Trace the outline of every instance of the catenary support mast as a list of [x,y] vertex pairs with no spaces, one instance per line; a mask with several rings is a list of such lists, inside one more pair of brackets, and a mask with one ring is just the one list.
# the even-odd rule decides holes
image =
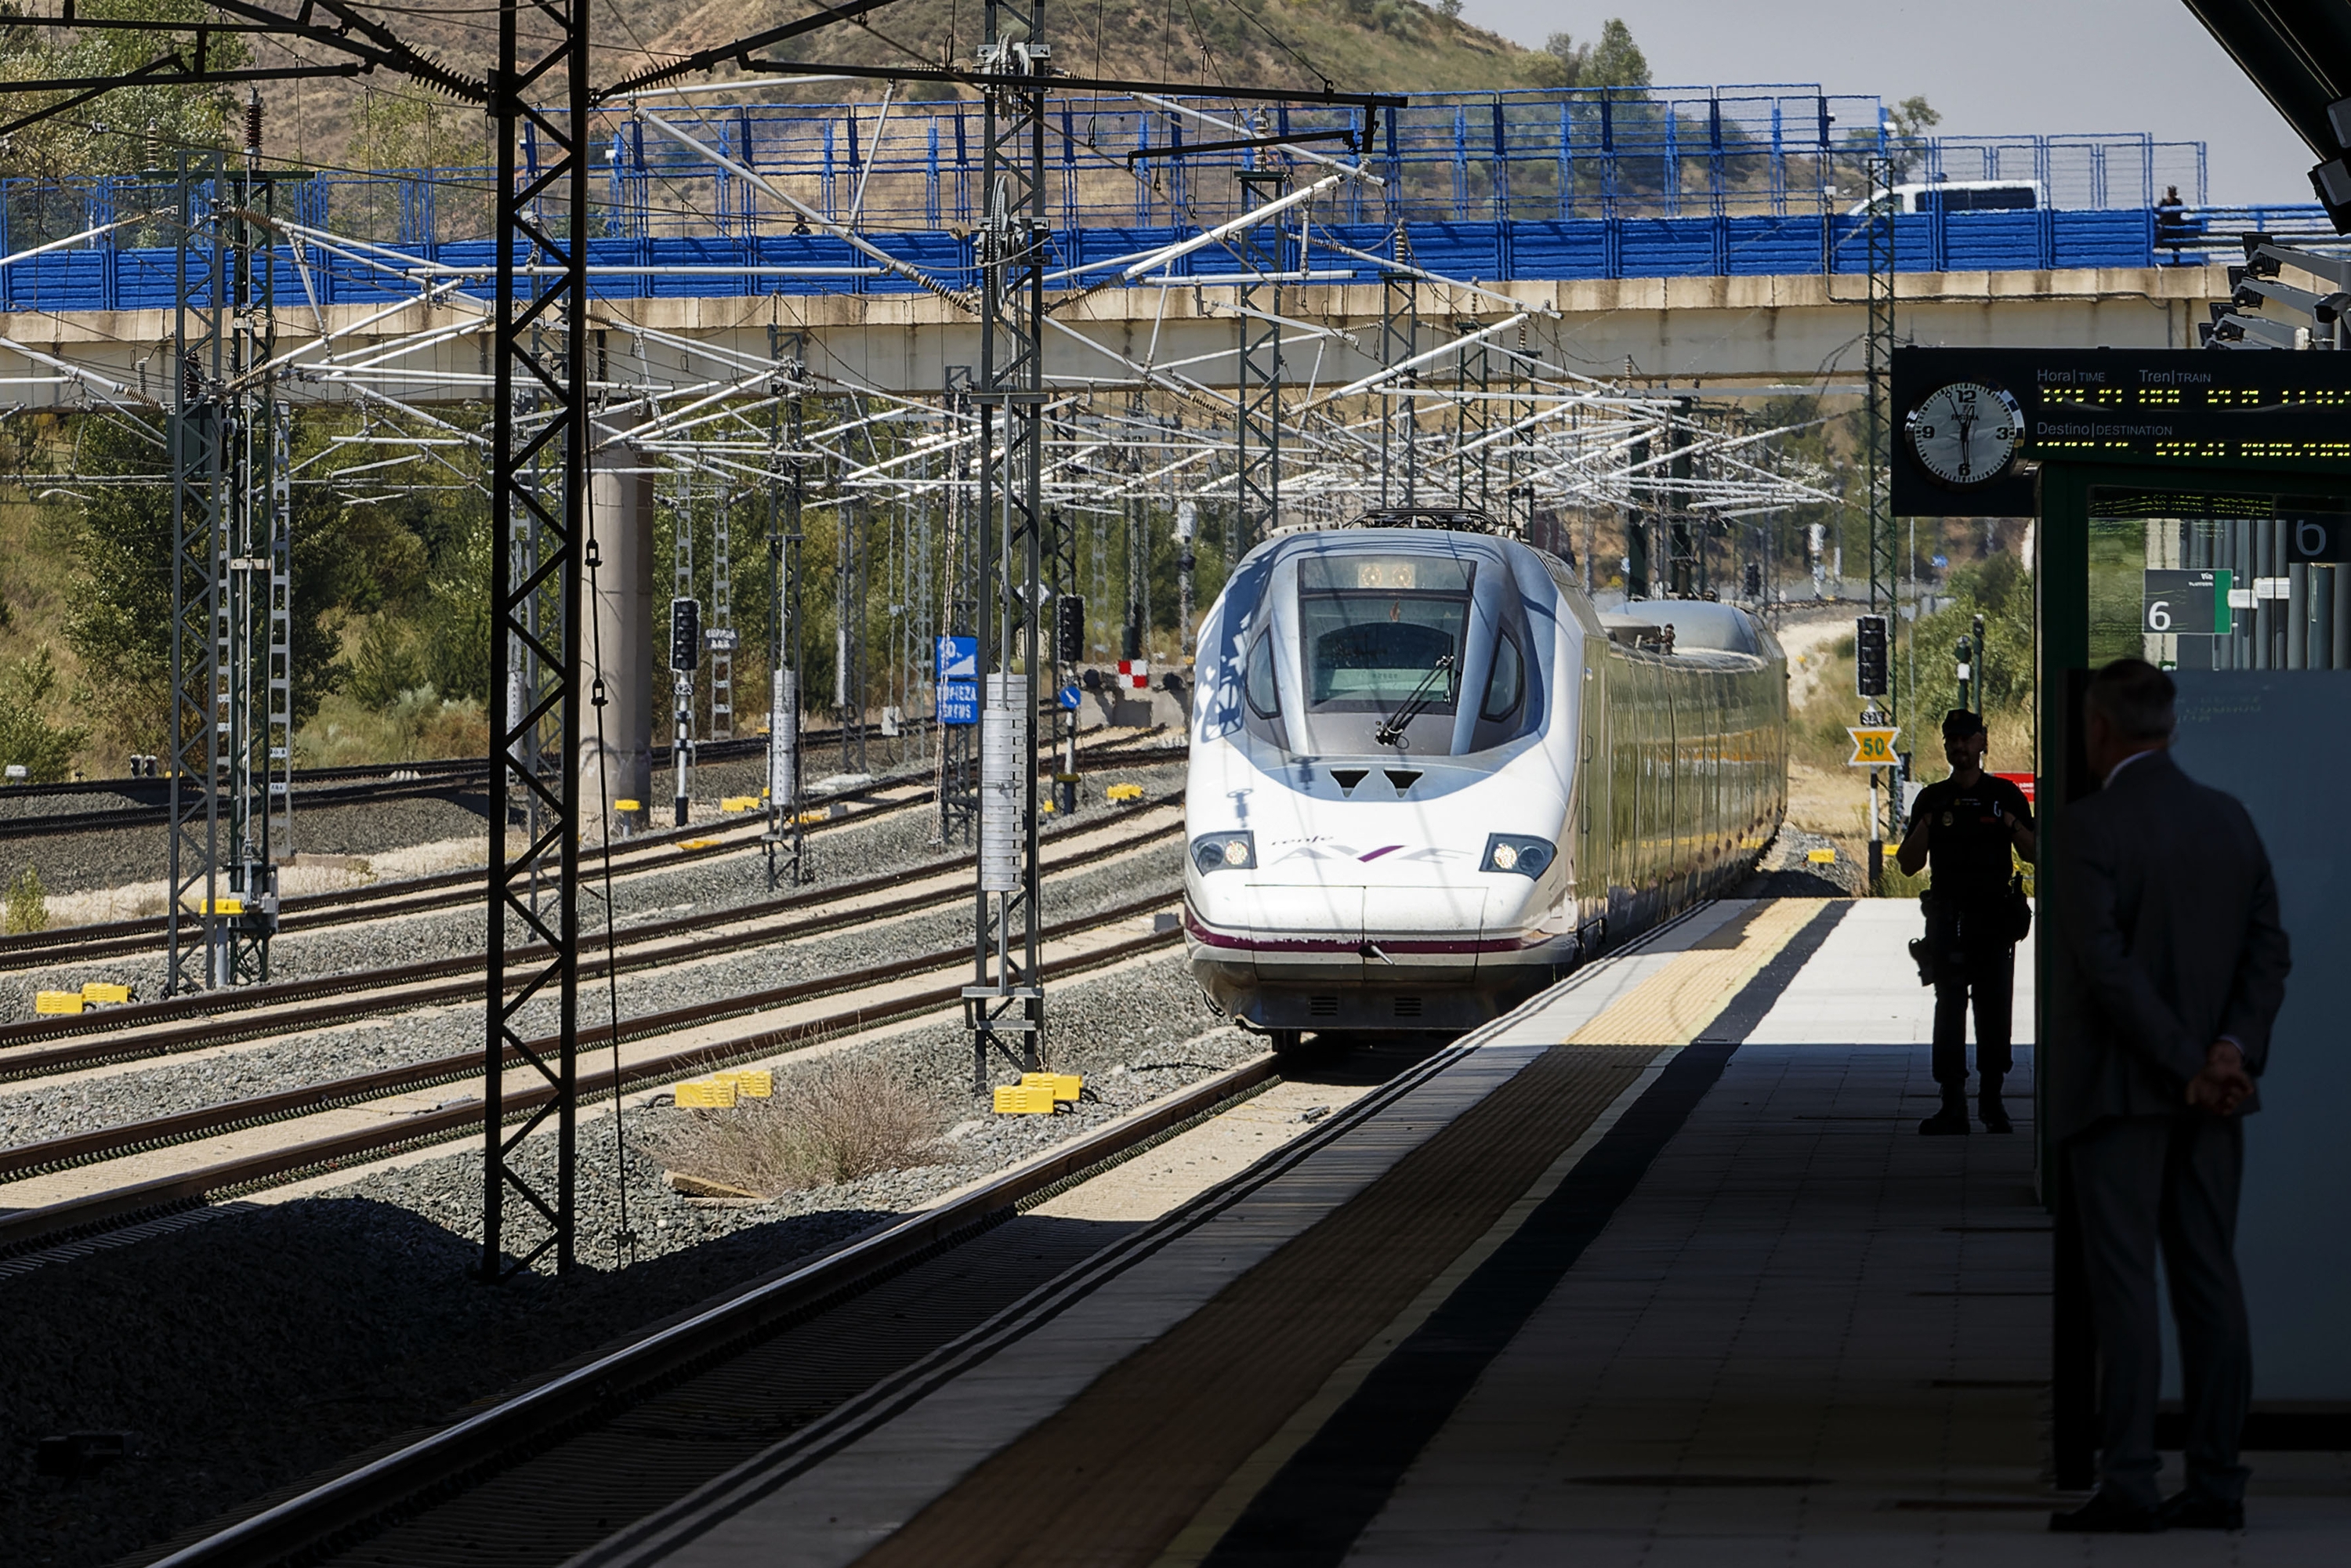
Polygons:
[[1040,638],[1043,261],[1049,228],[1045,212],[1045,87],[1050,57],[1042,29],[1043,0],[988,0],[979,65],[985,77],[983,185],[987,205],[980,234],[982,357],[973,402],[979,417],[980,648],[981,701],[979,835],[974,983],[964,991],[973,1037],[975,1092],[986,1092],[990,1053],[1003,1054],[1029,1071],[1040,1066],[1044,1012],[1038,933],[1037,770],[1031,739],[1040,698]]
[[[586,298],[590,0],[541,0],[530,10],[505,0],[498,13],[498,64],[488,88],[496,172],[495,231],[498,243],[493,320],[492,538],[507,541],[524,516],[538,522],[539,548],[533,569],[518,576],[510,550],[493,551],[493,669],[515,670],[517,642],[536,657],[516,703],[491,707],[492,800],[508,809],[493,816],[486,995],[484,1277],[502,1278],[552,1252],[559,1272],[575,1266],[580,706],[579,641],[590,435]],[[535,831],[510,834],[497,820],[534,798],[539,806]],[[553,898],[533,907],[533,869],[549,859],[557,866]],[[552,1158],[517,1158],[526,1140],[552,1120]],[[553,1040],[535,1044],[538,1009],[551,1002],[556,1014]],[[546,400],[537,418],[526,424],[516,400],[528,388]],[[559,119],[531,106],[559,85],[566,111]],[[527,124],[537,146],[537,166],[527,170],[519,154]],[[558,458],[543,485],[531,482],[541,454]],[[510,1198],[518,1199],[533,1221],[513,1228]],[[517,1057],[519,1083],[508,1092],[507,1053]],[[544,344],[533,342],[533,328],[549,326]]]

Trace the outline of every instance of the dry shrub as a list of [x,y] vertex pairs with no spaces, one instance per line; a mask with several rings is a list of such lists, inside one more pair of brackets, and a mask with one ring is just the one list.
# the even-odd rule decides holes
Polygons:
[[741,1101],[734,1110],[695,1112],[691,1122],[665,1137],[655,1151],[672,1171],[766,1196],[851,1181],[870,1175],[935,1163],[943,1156],[946,1117],[940,1105],[894,1078],[874,1059],[843,1057],[776,1077],[771,1099]]

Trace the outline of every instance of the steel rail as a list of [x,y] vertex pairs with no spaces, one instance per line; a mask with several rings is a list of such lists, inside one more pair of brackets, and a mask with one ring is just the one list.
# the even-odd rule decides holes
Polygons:
[[[286,899],[281,903],[280,934],[460,906],[481,899],[487,874],[485,868],[466,869]],[[0,936],[0,970],[23,967],[23,958],[45,959],[68,947],[75,961],[142,953],[163,936],[164,922],[161,916],[49,928],[39,932]],[[615,868],[632,875],[648,868],[639,861],[677,862],[653,852],[675,848],[699,837],[757,841],[764,817],[664,829],[615,842]],[[934,800],[935,790],[909,775],[830,796],[810,806],[839,803],[865,809],[807,825],[814,831],[856,823]],[[1113,765],[1149,766],[1180,758],[1187,749],[1180,744],[1146,747],[1123,742],[1081,753],[1081,760]],[[715,857],[739,851],[745,844],[732,841],[684,852],[688,856]],[[910,788],[914,791],[898,800],[874,802],[875,796]],[[444,889],[463,890],[452,897],[420,897]],[[411,899],[395,905],[353,908]]]
[[[215,992],[0,1027],[0,1082],[103,1063],[175,1054],[264,1036],[277,1036],[354,1019],[476,998],[485,956],[471,954],[276,985]],[[697,934],[772,918],[967,870],[977,858],[966,853],[825,889],[648,924],[615,933],[617,964],[599,953],[582,956],[582,974],[623,973],[877,924],[967,899],[967,885],[953,885],[799,922],[787,928],[751,929],[717,936]],[[1051,869],[1062,873],[1116,857],[1183,831],[1179,821],[1055,858]],[[190,1017],[201,1022],[131,1034],[111,1033],[39,1049],[47,1040],[89,1032],[86,1019],[120,1031]],[[1181,795],[1140,804],[1142,810],[1159,810],[1181,800]],[[266,1010],[313,1000],[320,1005],[291,1010]],[[544,956],[544,948],[517,949],[521,957]],[[671,946],[653,945],[689,935],[693,942]],[[225,1006],[249,1016],[221,1018]],[[0,1149],[0,1170],[5,1170],[6,1151]]]
[[[213,1534],[160,1561],[154,1568],[279,1563],[381,1519],[394,1508],[511,1460],[547,1437],[625,1409],[654,1389],[785,1328],[808,1313],[842,1303],[923,1260],[970,1239],[1051,1189],[1078,1182],[1254,1092],[1276,1077],[1277,1063],[1268,1053],[1174,1092],[1092,1133],[1080,1135],[939,1204],[849,1239],[669,1325]],[[1291,1145],[1318,1145],[1357,1119],[1343,1112]],[[1394,1097],[1377,1090],[1365,1100],[1383,1107]]]
[[[579,1031],[581,1047],[626,1043],[826,995],[852,993],[934,970],[950,975],[950,983],[867,1002],[820,1017],[581,1074],[577,1090],[581,1098],[799,1048],[840,1033],[865,1030],[959,1003],[967,945],[738,997],[622,1019],[616,1040],[611,1026]],[[0,1258],[44,1243],[154,1217],[159,1212],[480,1132],[484,1110],[479,1098],[469,1098],[398,1121],[270,1150],[187,1172],[0,1216]],[[6,1151],[14,1176],[79,1166],[480,1075],[484,1063],[479,1051]],[[1060,939],[1166,909],[1181,895],[1164,893],[1048,925],[1040,940]],[[1061,959],[1049,973],[1081,973],[1176,943],[1181,930],[1170,928]],[[508,1118],[527,1115],[553,1092],[542,1085],[503,1097]],[[522,1050],[509,1046],[502,1054],[502,1065],[525,1061]]]
[[[472,868],[287,899],[281,904],[279,935],[426,914],[480,903],[487,879],[485,868]],[[148,952],[160,941],[164,925],[159,916],[72,927],[0,939],[0,969],[62,959],[78,962]],[[719,858],[758,844],[766,818],[744,817],[724,823],[705,823],[615,841],[614,873],[632,876],[695,860]],[[855,796],[832,799],[862,808],[809,825],[810,831],[865,823],[879,816],[925,804],[935,797],[927,786],[900,799],[876,801],[872,796],[909,786],[903,780]],[[714,841],[701,847],[686,847],[697,838]]]

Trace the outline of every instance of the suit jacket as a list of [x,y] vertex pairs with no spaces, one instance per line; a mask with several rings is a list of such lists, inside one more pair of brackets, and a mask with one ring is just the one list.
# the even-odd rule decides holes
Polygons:
[[2249,815],[2237,799],[2189,779],[2165,751],[2132,762],[2105,789],[2068,807],[2061,828],[2057,921],[2059,993],[2047,1084],[2054,1134],[2064,1138],[2105,1117],[2174,1113],[2184,1110],[2186,1083],[2203,1069],[2210,1044],[2224,1035],[2239,1041],[2248,1071],[2257,1078],[2265,1067],[2272,1026],[2283,1001],[2291,956],[2268,857]]

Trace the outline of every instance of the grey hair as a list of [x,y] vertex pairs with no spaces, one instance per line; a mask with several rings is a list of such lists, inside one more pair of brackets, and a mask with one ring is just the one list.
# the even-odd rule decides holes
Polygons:
[[2122,737],[2134,741],[2169,739],[2176,727],[2176,684],[2162,671],[2141,658],[2120,658],[2097,670],[2085,689],[2085,708],[2099,715]]

